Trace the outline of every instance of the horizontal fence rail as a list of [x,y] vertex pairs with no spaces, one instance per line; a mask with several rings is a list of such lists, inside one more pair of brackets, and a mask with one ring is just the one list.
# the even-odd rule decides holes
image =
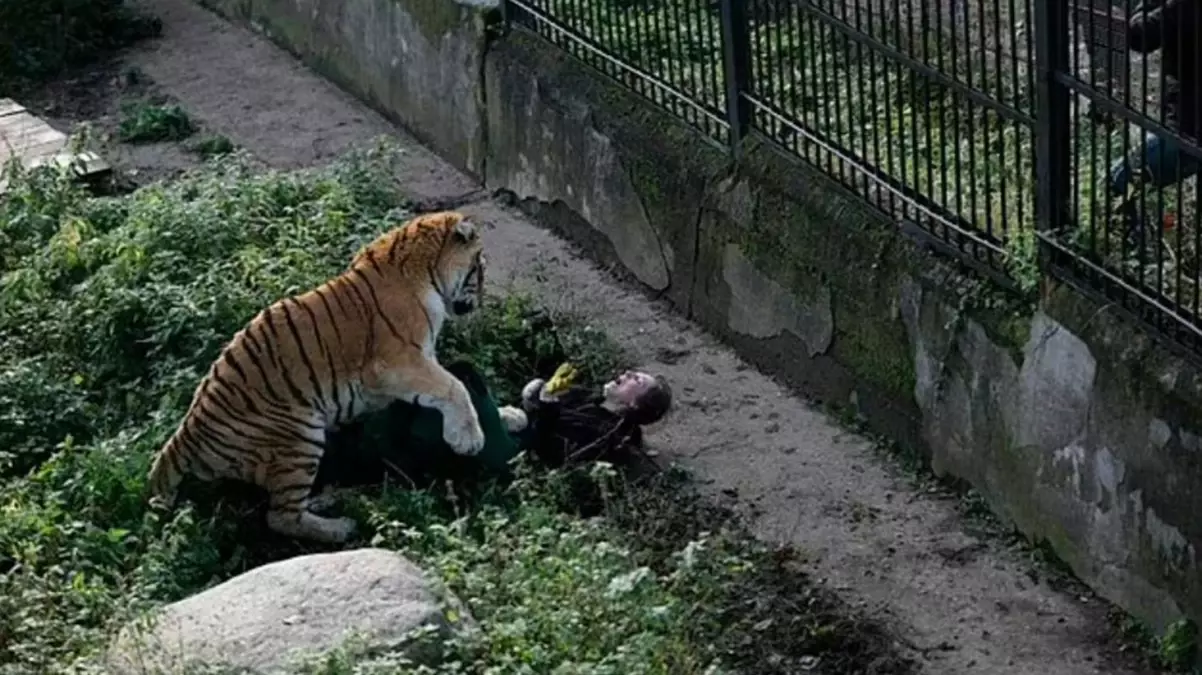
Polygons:
[[754,129],[833,176],[894,218],[918,224],[964,254],[1002,268],[1009,229],[1034,227],[1034,168],[1029,35],[1012,27],[1027,21],[1028,9],[1023,5],[965,10],[961,3],[938,0],[907,2],[868,0],[755,0],[749,97],[755,102]]
[[510,19],[533,30],[551,42],[660,106],[713,140],[726,143],[728,131],[725,80],[722,63],[723,44],[718,4],[707,0],[673,0],[652,2],[643,0],[507,0],[507,14]]
[[737,155],[748,135],[764,139],[824,172],[898,222],[921,228],[938,248],[1010,284],[1030,290],[1043,272],[1054,274],[1113,301],[1155,329],[1202,354],[1202,232],[1199,134],[1202,118],[1202,0],[986,0],[507,0],[507,16],[647,99]]

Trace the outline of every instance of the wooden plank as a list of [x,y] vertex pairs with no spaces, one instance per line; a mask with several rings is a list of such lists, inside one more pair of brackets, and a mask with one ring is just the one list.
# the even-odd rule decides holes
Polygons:
[[52,129],[45,129],[37,135],[23,137],[14,141],[0,138],[0,160],[6,161],[13,156],[21,157],[26,159],[40,152],[46,152],[43,148],[52,147],[49,152],[56,152],[64,147],[68,140],[66,136]]
[[[30,162],[28,166],[32,167],[50,163],[62,165],[75,161],[73,169],[77,176],[84,180],[90,180],[98,178],[112,171],[112,167],[104,158],[93,152],[81,152],[73,158],[69,152],[45,155]],[[0,196],[7,188],[7,180],[0,177]]]
[[21,133],[9,136],[0,135],[0,146],[17,149],[35,145],[55,139],[59,139],[65,142],[68,137],[64,133],[47,126],[39,128],[30,128]]
[[64,145],[67,141],[67,136],[33,117],[33,123],[22,120],[19,127],[0,128],[0,156],[6,159],[13,155],[27,155],[27,149],[51,142],[57,142]]
[[28,146],[20,153],[23,163],[27,166],[31,166],[37,160],[58,154],[64,150],[65,144],[57,140],[51,140],[40,144]]
[[[98,154],[90,151],[72,153],[68,148],[69,139],[67,135],[55,129],[43,120],[31,114],[22,106],[9,99],[0,98],[0,162],[5,164],[14,156],[19,157],[23,165],[28,168],[51,164],[70,167],[81,178],[95,177],[111,171],[111,165]],[[7,189],[7,181],[0,178],[0,195]]]
[[6,116],[27,111],[24,107],[10,99],[4,98],[0,98],[0,117]]
[[40,130],[49,126],[43,121],[25,113],[21,113],[0,118],[0,137],[10,137],[19,135],[27,132],[32,129]]
[[60,166],[70,165],[79,177],[88,177],[111,171],[111,165],[97,153],[90,151],[84,151],[74,155],[69,152],[61,152],[41,158],[35,161],[35,165],[48,164],[52,163]]

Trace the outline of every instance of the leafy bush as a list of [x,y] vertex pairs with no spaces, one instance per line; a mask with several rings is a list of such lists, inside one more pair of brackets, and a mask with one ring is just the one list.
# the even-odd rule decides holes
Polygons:
[[124,47],[140,39],[156,35],[162,30],[160,22],[133,9],[123,0],[0,0],[0,86],[8,88],[14,84],[40,80],[57,74],[66,68],[91,62],[104,53]]
[[314,284],[344,268],[354,250],[399,218],[388,148],[358,154],[319,172],[252,173],[244,156],[233,156],[171,185],[152,185],[124,198],[91,198],[72,184],[69,172],[44,169],[13,174],[11,191],[0,206],[0,376],[0,471],[0,622],[0,672],[45,672],[94,646],[112,620],[147,603],[173,599],[282,553],[294,543],[278,541],[251,551],[240,543],[259,536],[244,530],[257,519],[230,506],[207,510],[203,520],[184,507],[163,523],[143,509],[144,479],[150,458],[178,422],[198,380],[225,341],[267,302]]
[[167,141],[178,141],[189,137],[196,131],[196,127],[187,114],[178,104],[155,104],[144,102],[133,102],[124,104],[118,130],[120,140],[131,143],[149,143]]
[[[46,169],[12,174],[12,192],[0,204],[0,448],[6,452],[0,465],[0,673],[62,672],[85,666],[117,625],[158,604],[177,599],[268,561],[326,547],[276,536],[262,522],[262,495],[246,486],[211,485],[164,518],[144,508],[145,477],[150,458],[181,418],[199,378],[229,336],[265,304],[337,274],[357,248],[405,215],[393,186],[392,149],[384,144],[319,170],[286,173],[252,170],[242,153],[222,158],[172,184],[147,186],[127,196],[92,198],[71,184],[69,173]],[[399,549],[433,570],[466,601],[484,629],[479,637],[450,645],[456,658],[438,672],[700,673],[722,660],[751,672],[904,672],[874,660],[889,656],[886,642],[820,594],[777,553],[757,545],[726,517],[706,511],[671,486],[622,484],[609,473],[534,476],[523,470],[516,484],[433,491],[382,490],[358,495],[343,505],[376,544]],[[490,302],[469,321],[451,324],[439,351],[477,362],[506,398],[536,371],[546,373],[568,354],[595,380],[617,366],[617,351],[599,334],[564,318],[541,314],[522,298]],[[338,653],[316,666],[327,672],[427,672],[380,657]]]
[[309,674],[535,672],[688,674],[734,672],[750,674],[801,672],[886,675],[911,672],[912,663],[893,654],[890,636],[876,625],[849,616],[846,608],[810,583],[793,551],[756,542],[734,513],[703,498],[690,488],[684,475],[674,471],[630,479],[599,463],[587,472],[536,474],[523,471],[507,493],[487,497],[481,507],[449,522],[413,522],[411,505],[382,498],[362,505],[377,534],[372,542],[401,549],[428,569],[436,569],[449,588],[466,601],[483,632],[448,643],[452,656],[441,668],[421,671],[393,655],[367,656],[349,650],[327,656],[303,671]]
[[188,149],[204,159],[209,159],[229,154],[235,151],[236,147],[230,139],[222,135],[216,134],[211,134],[200,137],[188,145]]

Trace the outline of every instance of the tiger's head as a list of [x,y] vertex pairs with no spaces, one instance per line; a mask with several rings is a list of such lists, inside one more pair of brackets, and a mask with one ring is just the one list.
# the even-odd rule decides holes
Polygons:
[[440,296],[449,313],[456,316],[466,314],[477,308],[482,302],[485,259],[483,253],[483,243],[478,226],[459,212],[444,211],[420,215],[379,237],[356,255],[351,265],[352,269],[371,270],[384,276],[404,279],[415,284],[428,286]]

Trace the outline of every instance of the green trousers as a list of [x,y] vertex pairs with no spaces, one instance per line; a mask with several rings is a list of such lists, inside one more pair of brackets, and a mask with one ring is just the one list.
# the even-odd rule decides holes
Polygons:
[[419,482],[422,477],[436,477],[480,471],[502,475],[509,471],[509,463],[524,447],[524,434],[510,435],[500,417],[499,406],[480,374],[469,364],[460,362],[448,366],[447,370],[464,383],[485,435],[485,447],[474,457],[457,456],[442,438],[442,415],[439,411],[410,403],[398,402],[330,435],[317,483],[378,483],[385,473],[399,471]]

